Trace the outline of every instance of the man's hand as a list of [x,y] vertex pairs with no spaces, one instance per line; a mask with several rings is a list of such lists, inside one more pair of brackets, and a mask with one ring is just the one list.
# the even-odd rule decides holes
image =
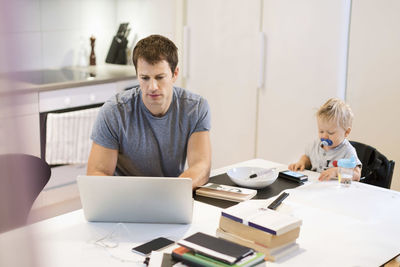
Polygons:
[[187,155],[187,159],[189,168],[182,173],[179,177],[183,177],[192,178],[192,188],[194,189],[199,186],[203,185],[208,181],[210,172],[211,164],[211,147],[209,133],[208,131],[202,131],[200,132],[196,132],[191,135],[188,142]]

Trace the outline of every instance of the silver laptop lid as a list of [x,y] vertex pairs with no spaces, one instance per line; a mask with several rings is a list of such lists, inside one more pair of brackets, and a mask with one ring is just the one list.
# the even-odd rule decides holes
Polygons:
[[85,216],[88,221],[116,222],[157,223],[181,223],[186,224],[191,222],[192,218],[193,199],[192,198],[192,180],[188,178],[148,177],[108,176],[93,176],[79,175],[77,181],[82,205]]

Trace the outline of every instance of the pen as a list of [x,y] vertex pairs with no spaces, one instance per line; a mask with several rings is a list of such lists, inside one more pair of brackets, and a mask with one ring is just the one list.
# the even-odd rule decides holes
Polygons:
[[268,207],[269,209],[276,210],[276,209],[289,194],[289,193],[284,192],[276,198]]
[[252,174],[248,177],[250,178],[254,178],[268,174],[271,172],[272,172],[273,169],[272,168],[270,169],[263,170],[257,173]]

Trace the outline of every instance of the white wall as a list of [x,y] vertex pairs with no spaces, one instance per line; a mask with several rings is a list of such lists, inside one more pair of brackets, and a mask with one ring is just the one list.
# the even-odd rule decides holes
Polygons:
[[[115,8],[116,4],[114,0],[40,0],[10,0],[3,6],[8,24],[7,30],[2,28],[1,39],[6,41],[12,49],[13,53],[9,53],[9,49],[0,49],[0,58],[8,58],[0,62],[0,71],[10,71],[64,67],[65,66],[77,65],[82,61],[87,64],[90,51],[90,36],[94,35],[96,39],[95,50],[98,62],[104,62],[112,37],[116,31],[116,19]],[[18,53],[18,60],[14,60]]]
[[[178,33],[182,27],[182,23],[178,23],[182,14],[181,10],[182,0],[116,0],[116,12],[117,24],[125,22],[129,22],[132,31],[130,35],[128,46],[131,52],[137,41],[152,34],[159,34],[168,37],[177,45],[179,53],[179,60],[181,61],[182,56],[181,37]],[[177,83],[178,87],[182,85],[182,72],[178,77]],[[177,65],[181,68],[181,62]],[[133,63],[128,60],[129,65]]]
[[[116,12],[117,24],[125,22],[129,22],[130,27],[138,40],[139,40],[151,34],[161,34],[175,41],[175,22],[176,12],[175,1],[157,0],[116,0]],[[131,33],[131,39],[134,37]]]
[[390,159],[396,162],[395,170],[392,182],[392,189],[400,190],[400,175],[398,170],[400,165],[400,149],[399,140],[400,126],[399,122],[400,114],[400,30],[400,2],[396,0],[377,1],[373,0],[353,0],[350,36],[348,77],[347,98],[355,114],[351,139],[365,143],[375,147]]
[[132,30],[128,38],[130,48],[136,39],[140,39],[150,34],[156,33],[164,35],[175,41],[175,18],[176,14],[175,1],[151,0],[16,0],[10,1],[2,0],[2,18],[8,22],[6,27],[0,27],[0,40],[7,42],[7,47],[0,47],[0,72],[64,67],[83,64],[87,66],[90,50],[90,35],[96,36],[95,51],[98,65],[105,63],[105,59],[113,37],[117,30],[120,23],[129,22]]

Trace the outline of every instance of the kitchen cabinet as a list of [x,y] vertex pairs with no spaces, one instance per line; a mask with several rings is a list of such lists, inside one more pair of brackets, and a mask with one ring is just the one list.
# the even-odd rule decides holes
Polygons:
[[34,155],[40,157],[40,136],[39,123],[38,92],[24,92],[12,93],[8,92],[0,95],[0,154],[17,153],[24,153]]
[[305,146],[314,139],[318,137],[315,113],[319,107],[330,97],[344,97],[346,70],[347,38],[350,5],[348,1],[326,0],[322,1],[318,0],[293,1],[289,0],[264,0],[262,28],[266,37],[265,56],[265,83],[259,93],[257,156],[278,162],[290,163],[297,161],[304,152]]
[[84,86],[47,91],[39,93],[39,112],[45,112],[73,108],[78,108],[84,106],[102,103],[107,100],[117,92],[115,83],[105,83],[96,85]]
[[212,164],[214,168],[249,159],[254,157],[257,102],[257,74],[259,70],[258,46],[259,30],[259,15],[260,1],[226,0],[206,0],[202,1],[188,0],[186,14],[187,19],[185,31],[186,33],[183,53],[188,53],[184,56],[183,69],[182,73],[186,81],[186,89],[199,94],[207,99],[211,109],[212,123],[211,135],[212,149]]
[[305,146],[317,133],[314,113],[319,106],[330,97],[344,96],[349,6],[347,1],[328,0],[324,1],[314,0],[300,1],[277,0],[254,1],[202,1],[188,0],[186,10],[187,19],[184,40],[184,55],[183,74],[187,73],[186,82],[187,89],[197,92],[207,98],[210,104],[212,115],[212,126],[211,133],[213,157],[213,168],[256,157],[266,158],[279,162],[290,162],[298,159],[303,152]]

